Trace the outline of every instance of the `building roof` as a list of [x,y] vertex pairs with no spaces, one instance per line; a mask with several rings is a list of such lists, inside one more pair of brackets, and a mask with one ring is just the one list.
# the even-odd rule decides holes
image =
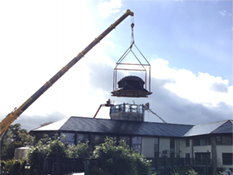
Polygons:
[[76,132],[82,132],[101,133],[116,134],[129,135],[148,136],[152,136],[175,137],[182,137],[187,131],[191,129],[193,125],[172,124],[164,123],[147,122],[133,121],[118,120],[106,119],[101,119],[81,117],[70,117],[70,118],[56,122],[33,130],[30,132],[49,131],[54,131],[67,132],[71,131]]
[[189,125],[179,124],[163,123],[151,122],[129,121],[121,120],[105,119],[101,119],[82,117],[75,117],[73,116],[68,118],[58,121],[48,125],[40,127],[31,131],[32,132],[46,132],[50,131],[69,132],[81,132],[111,134],[131,135],[144,136],[149,136],[172,137],[186,137],[202,135],[211,134],[218,134],[233,133],[233,120],[228,120],[217,122],[199,125]]
[[233,133],[233,121],[231,120],[224,120],[226,121],[221,121],[212,123],[197,125],[193,126],[184,136],[196,136],[200,135],[215,134],[220,134]]

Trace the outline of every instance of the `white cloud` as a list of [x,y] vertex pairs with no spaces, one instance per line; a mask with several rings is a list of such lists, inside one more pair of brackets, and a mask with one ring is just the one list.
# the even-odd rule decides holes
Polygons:
[[216,77],[212,76],[207,73],[201,73],[200,71],[198,75],[193,74],[191,71],[183,69],[177,70],[168,67],[168,61],[161,59],[156,59],[151,62],[152,68],[152,76],[159,79],[163,79],[170,80],[163,86],[167,89],[181,97],[197,103],[203,104],[207,104],[213,106],[215,106],[222,102],[233,106],[233,86],[228,86],[228,80],[224,80],[220,77]]
[[112,14],[115,14],[120,12],[120,8],[122,7],[122,3],[121,0],[111,0],[108,2],[109,1],[105,1],[101,3],[98,5],[100,12],[101,16],[106,17],[107,17]]
[[227,10],[221,10],[223,11],[219,11],[219,14],[224,17],[225,17],[227,12],[225,11]]

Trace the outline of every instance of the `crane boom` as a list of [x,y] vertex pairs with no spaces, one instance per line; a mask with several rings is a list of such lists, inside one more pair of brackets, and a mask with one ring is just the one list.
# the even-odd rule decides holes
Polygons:
[[111,25],[101,34],[95,39],[83,50],[75,57],[65,66],[58,72],[47,82],[39,89],[27,100],[18,108],[14,110],[14,111],[10,113],[1,121],[0,126],[0,134],[2,138],[2,136],[10,125],[35,101],[48,89],[61,77],[76,63],[89,51],[99,42],[109,33],[120,23],[127,17],[130,15],[130,16],[134,16],[134,13],[129,10],[127,10],[116,22]]

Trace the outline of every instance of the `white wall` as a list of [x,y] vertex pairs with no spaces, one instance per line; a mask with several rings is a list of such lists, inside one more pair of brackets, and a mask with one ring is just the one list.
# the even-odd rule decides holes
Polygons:
[[[159,152],[161,153],[165,150],[171,151],[170,150],[170,139],[168,138],[159,138]],[[170,157],[170,154],[167,154],[168,157]],[[161,157],[161,154],[160,155]]]
[[154,156],[154,138],[148,137],[142,137],[142,153],[145,157],[149,158],[153,158]]
[[195,146],[193,147],[194,159],[195,157],[195,153],[197,152],[201,153],[210,152],[210,158],[212,159],[211,149],[211,145],[204,145],[202,146]]
[[180,152],[181,150],[180,155],[181,158],[185,158],[185,154],[188,153],[190,153],[190,157],[192,157],[191,152],[192,154],[192,143],[190,138],[190,145],[188,148],[186,145],[186,139],[180,139]]
[[233,153],[233,149],[232,145],[218,145],[216,146],[217,158],[217,167],[233,168],[233,165],[223,165],[222,158],[222,153]]

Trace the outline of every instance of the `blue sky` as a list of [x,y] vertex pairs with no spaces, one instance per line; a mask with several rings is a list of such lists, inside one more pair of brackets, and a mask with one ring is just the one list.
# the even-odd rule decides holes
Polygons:
[[[96,46],[80,61],[23,113],[16,121],[29,130],[47,122],[56,121],[69,116],[76,116],[93,117],[101,102],[102,104],[109,98],[117,104],[125,102],[141,104],[150,103],[151,109],[167,121],[173,123],[196,124],[206,123],[229,119],[232,119],[233,111],[232,50],[232,1],[126,1],[122,0],[96,1],[34,1],[24,0],[22,1],[2,1],[0,5],[0,18],[2,22],[0,47],[1,63],[0,77],[2,85],[0,95],[0,116],[1,120],[16,107],[18,107],[32,95],[38,89],[101,33],[121,16],[128,8],[135,13],[134,18],[128,17]],[[116,62],[129,46],[131,39],[131,21],[135,22],[134,33],[135,43],[151,64],[152,70],[152,95],[146,99],[119,98],[111,97],[113,69]],[[109,118],[109,108],[102,109],[97,117],[102,118]],[[149,112],[145,114],[147,121],[161,122]]]

